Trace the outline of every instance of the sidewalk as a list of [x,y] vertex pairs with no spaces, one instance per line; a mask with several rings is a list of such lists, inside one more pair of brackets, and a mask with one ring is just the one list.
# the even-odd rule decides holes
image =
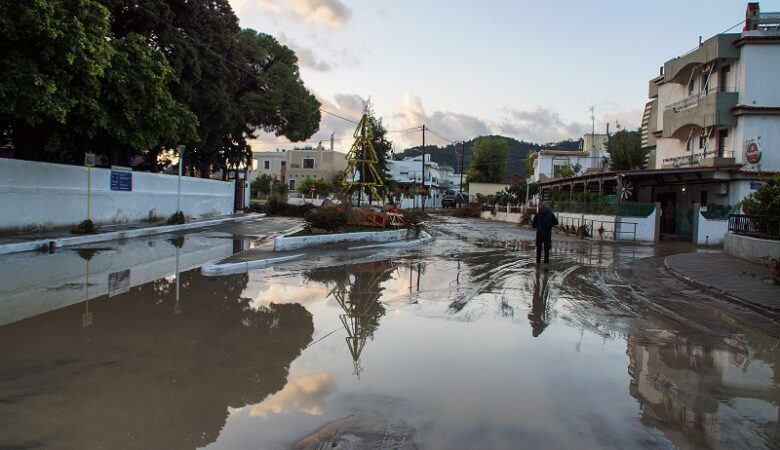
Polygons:
[[780,318],[780,286],[772,284],[771,275],[768,267],[737,258],[723,252],[711,253],[685,253],[668,256],[664,261],[665,267],[674,275],[701,288],[712,290],[728,298],[767,315]]
[[90,235],[75,235],[64,229],[26,233],[0,235],[0,254],[5,254],[36,250],[43,248],[56,248],[144,236],[163,234],[179,231],[258,219],[265,217],[265,214],[236,214],[211,218],[198,219],[179,225],[162,225],[146,222],[141,223],[101,226],[98,233]]

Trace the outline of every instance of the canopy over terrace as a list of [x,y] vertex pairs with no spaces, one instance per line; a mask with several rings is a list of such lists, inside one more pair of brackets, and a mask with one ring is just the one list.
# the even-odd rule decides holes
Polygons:
[[570,197],[579,192],[586,192],[601,195],[613,195],[618,191],[617,186],[621,184],[628,188],[626,200],[630,201],[653,202],[657,201],[656,188],[665,187],[722,183],[741,178],[750,179],[755,178],[754,174],[740,172],[741,164],[729,164],[720,166],[702,167],[694,167],[603,172],[599,173],[589,173],[574,177],[545,180],[538,182],[541,198],[549,198],[549,191],[558,190],[569,193]]

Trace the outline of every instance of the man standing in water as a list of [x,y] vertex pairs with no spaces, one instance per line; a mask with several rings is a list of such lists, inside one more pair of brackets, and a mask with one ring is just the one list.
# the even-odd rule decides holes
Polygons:
[[549,263],[549,255],[551,247],[551,242],[552,228],[558,225],[558,221],[551,209],[547,206],[545,202],[540,202],[538,210],[532,221],[532,227],[536,229],[536,262],[538,266],[541,261],[542,245],[544,248],[544,262],[546,268]]

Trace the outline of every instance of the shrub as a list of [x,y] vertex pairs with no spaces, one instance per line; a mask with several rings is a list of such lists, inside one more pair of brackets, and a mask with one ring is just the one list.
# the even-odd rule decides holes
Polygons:
[[457,208],[452,211],[452,215],[456,217],[468,217],[477,218],[481,217],[481,212],[482,208],[476,204],[467,204],[460,208]]
[[316,229],[323,230],[330,232],[335,232],[340,231],[347,225],[348,217],[346,213],[343,209],[336,207],[321,207],[321,208],[309,210],[305,215],[306,227],[307,231],[312,232]]
[[270,216],[282,216],[305,217],[308,212],[315,208],[312,204],[292,205],[284,201],[275,198],[271,198],[266,205],[266,213]]
[[729,215],[733,210],[733,208],[727,205],[711,204],[707,206],[707,211],[702,212],[702,215],[707,219],[728,219]]
[[776,175],[761,185],[757,191],[753,192],[743,199],[737,206],[741,207],[746,214],[755,215],[780,216],[780,175]]
[[94,234],[98,232],[98,228],[91,220],[87,219],[87,220],[83,221],[71,229],[71,233],[76,234]]
[[165,224],[169,225],[185,224],[185,219],[182,211],[178,211],[170,216],[167,220]]

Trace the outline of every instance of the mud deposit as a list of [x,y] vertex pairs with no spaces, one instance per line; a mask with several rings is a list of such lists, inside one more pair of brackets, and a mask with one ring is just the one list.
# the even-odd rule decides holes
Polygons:
[[748,448],[780,448],[780,325],[689,287],[667,275],[658,262],[662,255],[689,249],[593,243],[555,236],[550,271],[535,268],[531,233],[507,224],[439,217],[435,226],[436,242],[412,249],[379,249],[354,253],[318,252],[307,258],[245,274],[206,278],[197,270],[204,262],[225,258],[260,242],[250,225],[240,230],[210,230],[176,238],[124,242],[107,248],[5,258],[0,270],[0,448],[283,449]]

